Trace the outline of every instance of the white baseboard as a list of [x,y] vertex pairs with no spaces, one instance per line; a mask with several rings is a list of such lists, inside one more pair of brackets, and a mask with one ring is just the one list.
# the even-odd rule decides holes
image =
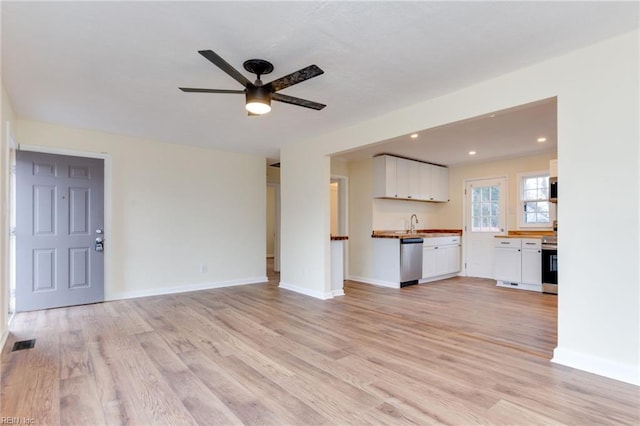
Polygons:
[[349,280],[360,282],[367,284],[370,284],[383,287],[394,288],[400,288],[400,284],[394,282],[374,279],[366,277],[356,276],[350,275],[346,278]]
[[496,286],[505,288],[509,288],[537,292],[541,293],[543,290],[541,284],[514,283],[503,281],[496,281]]
[[281,281],[278,287],[288,290],[292,291],[308,296],[324,300],[327,300],[333,298],[333,294],[330,292],[322,292],[305,288],[304,288],[287,283]]
[[626,364],[622,364],[605,359],[557,347],[554,351],[552,362],[581,370],[638,386],[640,386],[640,366],[635,366]]
[[6,328],[4,332],[0,338],[0,354],[4,349],[4,347],[9,336],[9,331],[11,323],[15,315],[15,312],[12,312],[8,319]]
[[268,277],[264,276],[262,277],[257,277],[208,283],[189,284],[175,287],[157,288],[136,291],[122,292],[114,292],[105,295],[105,301],[110,301],[135,298],[181,293],[188,292],[220,288],[233,286],[253,284],[264,283],[268,281]]
[[456,273],[453,273],[437,276],[432,277],[419,280],[419,284],[429,283],[431,282],[438,281],[459,276],[459,273],[455,272]]
[[0,354],[4,349],[4,347],[7,341],[9,334],[9,332],[8,327],[4,332],[0,338]]
[[333,297],[342,296],[346,295],[345,294],[343,289],[338,289],[340,290],[332,290],[331,293]]

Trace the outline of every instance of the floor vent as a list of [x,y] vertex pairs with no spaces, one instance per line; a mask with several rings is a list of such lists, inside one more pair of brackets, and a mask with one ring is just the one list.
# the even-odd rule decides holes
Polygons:
[[35,339],[30,339],[32,340],[27,340],[15,342],[12,351],[16,351],[33,348],[35,345]]

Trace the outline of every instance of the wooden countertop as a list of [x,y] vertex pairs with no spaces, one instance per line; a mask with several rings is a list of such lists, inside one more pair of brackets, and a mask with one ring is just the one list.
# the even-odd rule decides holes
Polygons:
[[462,235],[462,230],[458,229],[418,229],[413,233],[409,233],[406,231],[380,230],[374,230],[372,233],[372,238],[393,238],[397,239],[414,238],[430,238],[452,236],[458,236]]
[[348,240],[348,236],[335,236],[331,235],[330,239],[332,240],[330,241],[347,240]]
[[546,231],[542,230],[536,231],[526,231],[518,230],[516,231],[508,231],[508,235],[496,235],[495,238],[536,238],[540,239],[546,236],[552,236],[554,235],[553,231]]

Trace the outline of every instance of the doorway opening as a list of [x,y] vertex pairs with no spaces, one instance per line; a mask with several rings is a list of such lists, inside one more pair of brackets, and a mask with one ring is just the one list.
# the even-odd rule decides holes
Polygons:
[[[332,236],[348,236],[348,177],[341,175],[332,175],[330,181],[330,206],[331,224],[330,231]],[[343,253],[344,276],[347,276],[348,270],[348,240],[345,240],[344,255]]]
[[[272,268],[274,272],[280,272],[280,185],[275,183],[267,183],[266,192],[266,246],[267,262],[273,264]],[[272,269],[268,266],[267,270]]]

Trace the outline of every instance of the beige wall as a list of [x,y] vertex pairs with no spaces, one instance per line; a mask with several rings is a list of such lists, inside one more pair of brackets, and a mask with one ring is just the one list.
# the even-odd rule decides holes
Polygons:
[[[640,385],[640,271],[638,267],[640,231],[638,216],[640,194],[639,127],[639,34],[637,30],[466,88],[398,110],[282,148],[283,167],[290,168],[282,177],[282,253],[283,275],[291,287],[312,295],[324,294],[330,283],[329,242],[326,237],[329,226],[329,199],[326,187],[330,172],[327,156],[422,129],[430,128],[553,97],[558,98],[558,148],[559,174],[562,178],[561,207],[558,212],[561,266],[559,271],[560,291],[558,298],[558,345],[553,355],[556,362]],[[594,244],[592,229],[604,222],[617,224],[598,236],[598,244]],[[608,202],[592,201],[585,210],[585,200],[594,200],[594,194],[602,194]],[[350,234],[357,231],[352,225]],[[358,182],[365,189],[367,183]]]
[[17,140],[21,145],[34,145],[48,148],[106,153],[109,158],[106,175],[112,177],[111,188],[105,188],[111,199],[110,227],[108,217],[105,232],[107,255],[105,297],[110,299],[263,281],[266,275],[265,258],[265,224],[266,210],[264,158],[206,149],[161,143],[153,141],[30,121],[18,120]]
[[278,184],[280,183],[280,168],[274,167],[267,165],[266,168],[266,179],[267,183]]

